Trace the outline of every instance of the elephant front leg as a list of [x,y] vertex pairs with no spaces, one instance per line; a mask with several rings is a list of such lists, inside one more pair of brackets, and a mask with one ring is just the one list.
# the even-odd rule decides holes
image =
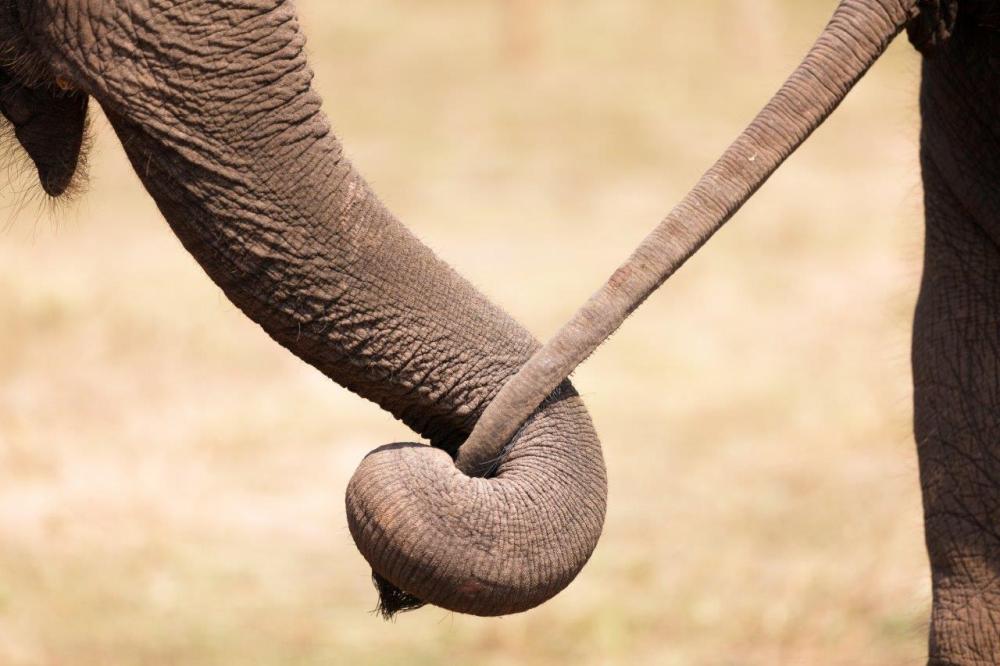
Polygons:
[[915,323],[913,357],[915,397],[915,422],[934,595],[930,635],[930,664],[1000,664],[1000,186],[1000,94],[996,85],[1000,72],[1000,33],[991,27],[998,4],[992,0],[964,4],[952,39],[925,62],[921,102],[923,122],[922,153],[927,227],[924,274]]
[[924,166],[927,213],[925,272],[917,312],[914,340],[915,425],[923,486],[927,543],[932,569],[934,597],[930,643],[931,664],[1000,664],[1000,250],[987,231],[973,219],[952,193],[933,158],[925,155]]

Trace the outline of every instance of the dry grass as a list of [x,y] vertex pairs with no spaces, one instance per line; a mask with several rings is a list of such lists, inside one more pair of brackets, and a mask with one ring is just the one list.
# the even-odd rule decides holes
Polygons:
[[[919,268],[921,229],[916,148],[918,59],[900,42],[834,118],[734,222],[577,374],[607,449],[612,497],[605,535],[591,564],[567,592],[537,611],[500,620],[469,619],[429,608],[386,625],[374,615],[368,571],[347,534],[341,496],[354,465],[376,444],[413,438],[401,426],[281,351],[230,306],[180,247],[131,175],[105,122],[100,124],[90,193],[56,215],[17,209],[17,192],[0,199],[0,345],[0,662],[13,665],[298,664],[902,664],[920,661],[929,595],[910,419],[908,328]],[[546,0],[513,45],[502,28],[504,0],[405,2],[401,0],[299,0],[314,65],[333,121],[356,161],[392,207],[419,235],[542,338],[552,332],[677,199],[769,95],[815,36],[834,4],[771,0],[689,3]]]

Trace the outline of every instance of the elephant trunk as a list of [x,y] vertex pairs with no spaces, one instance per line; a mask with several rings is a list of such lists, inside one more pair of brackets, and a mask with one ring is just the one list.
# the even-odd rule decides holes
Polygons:
[[503,389],[491,403],[458,454],[456,465],[465,470],[497,455],[546,396],[615,331],[633,311],[719,230],[834,110],[901,31],[918,13],[918,0],[843,0],[810,52],[757,117],[683,199],[613,275]]
[[389,213],[348,160],[322,112],[303,53],[304,41],[290,4],[279,0],[227,4],[222,22],[218,2],[192,3],[174,12],[169,1],[88,3],[23,0],[33,43],[46,51],[56,73],[90,94],[103,106],[137,173],[180,240],[227,296],[282,345],[344,386],[385,408],[440,448],[398,443],[368,455],[349,487],[346,500],[350,530],[381,583],[385,611],[424,602],[479,615],[511,613],[537,605],[569,584],[590,556],[603,527],[607,484],[600,446],[585,408],[567,383],[526,426],[503,462],[478,471],[493,471],[490,479],[466,477],[456,470],[450,458],[499,389],[530,357],[539,343],[426,248]]

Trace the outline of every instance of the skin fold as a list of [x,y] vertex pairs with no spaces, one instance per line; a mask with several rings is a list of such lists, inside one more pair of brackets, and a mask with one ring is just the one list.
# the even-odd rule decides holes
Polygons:
[[[495,615],[525,610],[550,598],[574,579],[596,545],[605,516],[606,478],[600,447],[586,410],[565,377],[572,368],[553,370],[526,405],[498,413],[509,421],[480,446],[462,446],[486,409],[526,363],[544,352],[536,340],[424,247],[386,210],[348,160],[321,110],[303,54],[304,39],[291,6],[282,0],[192,1],[153,0],[0,0],[0,108],[38,168],[44,186],[56,193],[77,162],[88,96],[102,106],[140,178],[180,240],[233,302],[281,344],[351,390],[379,404],[434,445],[394,444],[375,450],[362,463],[347,490],[348,525],[362,553],[373,566],[387,613],[426,602],[466,613]],[[833,109],[903,25],[925,57],[921,98],[923,167],[927,225],[924,277],[915,321],[913,355],[917,439],[934,587],[930,664],[1000,664],[1000,455],[1000,249],[1000,0],[845,0],[806,63],[656,236],[666,250],[640,253],[610,280],[611,296],[628,295],[594,339],[605,336],[714,233]]]

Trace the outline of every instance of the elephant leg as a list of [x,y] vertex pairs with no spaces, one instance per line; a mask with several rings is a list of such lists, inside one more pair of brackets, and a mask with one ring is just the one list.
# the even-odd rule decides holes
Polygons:
[[927,543],[933,572],[934,602],[931,637],[932,663],[1000,663],[1000,435],[1000,249],[976,223],[968,218],[954,195],[945,188],[933,162],[925,166],[928,202],[925,270],[914,335],[915,424],[924,494]]
[[968,9],[945,50],[925,61],[921,104],[923,117],[922,152],[927,226],[924,273],[916,315],[913,348],[915,426],[924,499],[926,537],[932,572],[934,595],[930,640],[930,664],[1000,664],[1000,241],[1000,97],[996,86],[1000,65],[997,34],[985,17]]

